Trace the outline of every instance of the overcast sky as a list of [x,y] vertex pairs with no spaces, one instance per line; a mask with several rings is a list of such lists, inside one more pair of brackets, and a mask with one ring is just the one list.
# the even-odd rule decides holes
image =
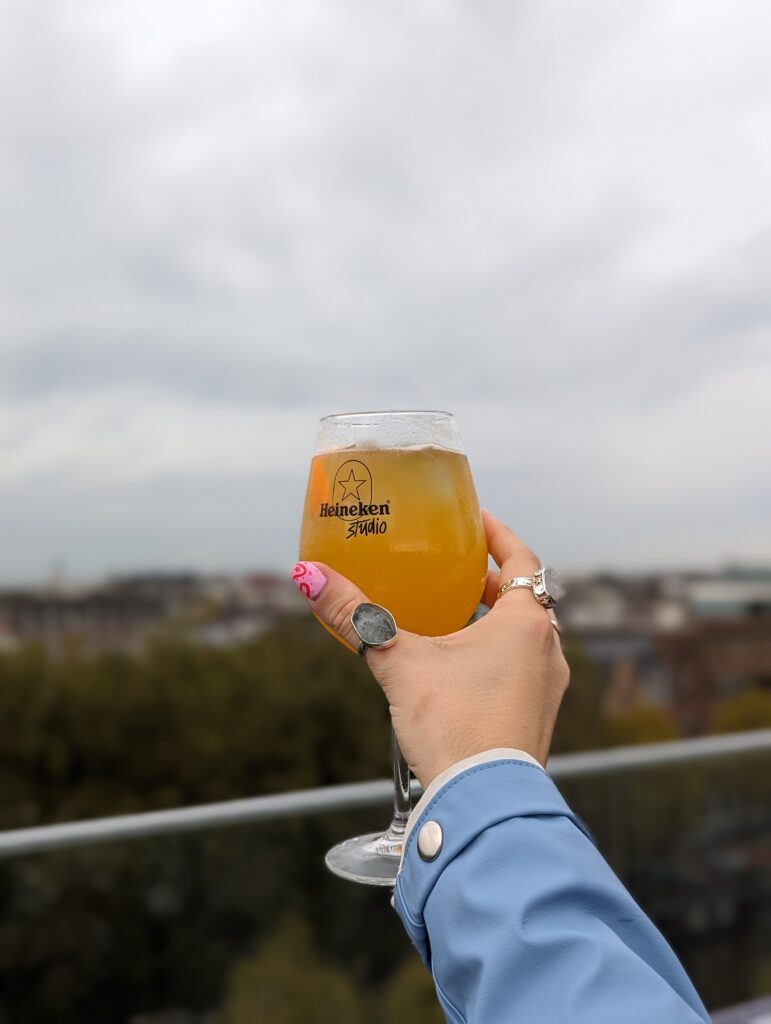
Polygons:
[[307,468],[319,415],[347,409],[429,407],[456,411],[482,502],[509,521],[547,561],[565,569],[717,565],[726,560],[771,562],[771,194],[771,7],[766,0],[618,2],[270,2],[115,0],[36,3],[3,4],[0,37],[0,583],[44,579],[57,564],[75,579],[142,568],[287,569],[295,555]]

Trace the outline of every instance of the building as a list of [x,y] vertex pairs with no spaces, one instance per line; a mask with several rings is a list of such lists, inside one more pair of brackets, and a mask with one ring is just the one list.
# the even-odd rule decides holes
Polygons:
[[105,651],[140,652],[151,637],[172,627],[204,646],[238,646],[260,637],[280,616],[305,610],[305,605],[291,581],[268,574],[208,577],[189,573],[151,573],[114,578],[101,585],[66,589],[62,587],[0,592],[0,650],[11,650],[30,642],[42,643],[54,655],[74,646],[91,652]]
[[750,686],[771,687],[771,570],[729,568],[721,573],[626,577],[606,575],[572,580],[559,613],[565,634],[578,641],[602,668],[607,688],[604,705],[608,714],[619,714],[641,704],[654,704],[671,710],[684,736],[697,735],[705,731],[717,704]]

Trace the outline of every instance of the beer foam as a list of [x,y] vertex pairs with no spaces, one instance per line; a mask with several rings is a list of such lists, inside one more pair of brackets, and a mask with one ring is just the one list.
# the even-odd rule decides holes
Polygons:
[[454,419],[450,413],[434,411],[404,412],[388,412],[356,413],[324,417],[320,422],[316,442],[315,453],[346,450],[405,449],[437,448],[448,451],[462,453],[463,449]]

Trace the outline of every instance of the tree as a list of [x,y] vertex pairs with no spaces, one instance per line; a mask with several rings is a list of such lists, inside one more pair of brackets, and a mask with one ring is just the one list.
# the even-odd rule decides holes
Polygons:
[[555,728],[552,745],[552,753],[567,753],[590,749],[597,749],[607,746],[608,738],[601,704],[604,691],[604,683],[598,666],[579,645],[569,643],[564,652],[571,669],[570,685],[564,697]]
[[230,976],[223,1004],[222,1024],[254,1024],[259,1021],[269,1021],[273,1024],[306,1024],[312,1020],[315,1024],[362,1024],[370,1018],[365,1013],[364,1001],[349,976],[338,967],[324,963],[312,943],[307,925],[296,919],[285,919],[271,938],[251,957],[246,958],[237,965]]
[[759,729],[771,727],[771,692],[756,687],[744,690],[740,695],[720,704],[712,716],[709,731],[713,733],[721,733]]
[[385,986],[379,1008],[379,1014],[373,1018],[382,1024],[444,1024],[445,1017],[439,1005],[430,972],[423,966],[417,955],[413,955],[400,966]]
[[660,742],[679,738],[680,734],[671,715],[664,708],[644,704],[608,719],[606,727],[609,746],[620,746]]

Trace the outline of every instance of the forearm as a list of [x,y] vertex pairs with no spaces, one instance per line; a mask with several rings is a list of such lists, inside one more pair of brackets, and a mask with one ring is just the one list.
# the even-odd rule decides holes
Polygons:
[[[537,767],[512,761],[492,761],[466,771],[445,784],[424,809],[409,838],[395,894],[395,906],[433,976],[448,1021],[470,1024],[618,1023],[697,1024],[710,1019],[674,954],[610,869],[546,775]],[[421,827],[430,819],[442,827],[442,847],[434,861],[424,861],[416,850]]]

